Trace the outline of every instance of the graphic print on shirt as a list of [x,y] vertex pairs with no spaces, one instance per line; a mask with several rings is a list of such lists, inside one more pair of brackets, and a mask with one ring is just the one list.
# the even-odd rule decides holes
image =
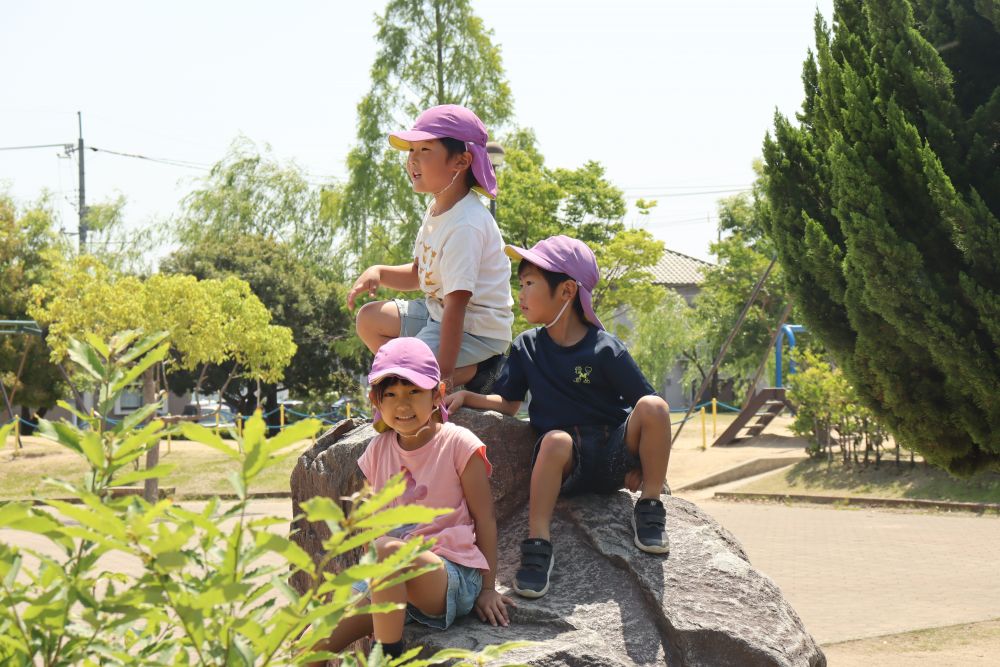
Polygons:
[[[417,504],[428,496],[428,489],[424,484],[418,485],[411,472],[405,466],[401,466],[401,470],[406,485],[406,489],[396,502],[397,505],[404,505]],[[408,524],[399,527],[389,532],[388,535],[400,539],[405,539],[409,534],[418,524]]]
[[432,297],[436,298],[440,298],[440,285],[437,280],[435,271],[430,270],[431,266],[438,253],[425,243],[421,242],[422,252],[418,262],[418,277],[423,290]]
[[590,366],[576,366],[574,369],[576,375],[573,381],[575,383],[591,384],[590,375],[594,369]]

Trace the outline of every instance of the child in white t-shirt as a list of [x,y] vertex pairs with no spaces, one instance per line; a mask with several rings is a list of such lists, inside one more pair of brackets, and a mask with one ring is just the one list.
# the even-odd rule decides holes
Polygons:
[[389,142],[396,149],[410,151],[406,166],[415,191],[434,195],[414,244],[414,262],[398,266],[376,265],[364,270],[348,294],[348,305],[353,309],[357,296],[366,291],[373,297],[379,285],[402,291],[422,290],[424,299],[367,302],[357,315],[357,332],[373,354],[387,341],[404,335],[420,338],[434,351],[447,387],[465,385],[473,391],[486,392],[501,369],[503,356],[510,344],[513,318],[510,284],[511,268],[497,224],[474,192],[496,197],[496,179],[485,148],[488,133],[479,118],[471,111],[458,105],[441,105],[421,113],[411,131],[390,134]]

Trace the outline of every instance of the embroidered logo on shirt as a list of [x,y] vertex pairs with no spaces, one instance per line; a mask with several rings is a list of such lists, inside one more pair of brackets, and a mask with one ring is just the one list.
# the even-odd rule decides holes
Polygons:
[[438,297],[440,292],[440,286],[436,279],[435,273],[432,269],[432,265],[438,253],[427,244],[421,241],[421,245],[423,250],[418,262],[418,278],[422,289],[431,296]]
[[576,366],[574,370],[577,375],[573,381],[575,383],[591,384],[590,375],[593,369],[589,366],[581,367],[583,366]]

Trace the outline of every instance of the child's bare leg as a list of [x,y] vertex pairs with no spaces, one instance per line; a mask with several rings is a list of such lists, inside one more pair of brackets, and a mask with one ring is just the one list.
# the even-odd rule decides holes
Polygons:
[[453,374],[453,383],[456,387],[467,383],[474,377],[478,367],[477,363],[472,365],[456,368]]
[[[634,409],[626,427],[625,442],[629,452],[639,457],[642,468],[640,474],[641,498],[659,498],[666,477],[671,445],[669,406],[661,397],[649,395],[640,399]],[[637,490],[632,486],[637,480],[633,470],[626,477],[626,483],[631,490]]]
[[[373,630],[371,615],[364,614],[343,619],[338,625],[328,639],[318,643],[313,649],[318,651],[340,652],[355,641],[371,635]],[[323,667],[327,664],[325,660],[317,663],[310,663],[314,667]]]
[[[371,592],[372,603],[384,603],[393,602],[403,604],[409,602],[428,615],[435,616],[445,614],[448,577],[441,558],[430,552],[423,552],[414,562],[414,567],[429,565],[438,565],[437,569],[404,583],[384,590]],[[373,632],[376,641],[387,645],[401,640],[405,621],[405,608],[391,612],[372,615]],[[394,553],[405,543],[400,540],[383,537],[376,541],[375,546],[380,562]]]
[[573,454],[573,444],[571,436],[564,431],[551,431],[543,436],[533,469],[530,484],[529,509],[529,537],[550,540],[550,527],[551,517],[563,482],[572,470]]
[[359,336],[373,354],[385,343],[400,336],[401,330],[401,320],[398,307],[394,301],[377,301],[364,304],[359,311],[356,320],[356,329]]

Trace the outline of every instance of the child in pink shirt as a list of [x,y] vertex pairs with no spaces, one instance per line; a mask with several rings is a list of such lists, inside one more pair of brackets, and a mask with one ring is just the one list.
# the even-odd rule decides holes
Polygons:
[[[339,651],[357,639],[372,634],[390,656],[403,653],[402,636],[404,623],[411,619],[442,630],[474,609],[482,621],[507,627],[509,619],[506,607],[515,603],[495,590],[497,532],[488,477],[491,471],[484,444],[469,430],[448,422],[438,362],[428,345],[416,338],[396,338],[384,344],[377,352],[369,378],[371,400],[375,409],[374,425],[380,434],[373,439],[357,463],[376,492],[393,476],[403,472],[408,488],[394,504],[416,504],[436,508],[455,508],[451,513],[437,517],[432,523],[406,526],[374,543],[380,561],[394,553],[407,537],[422,535],[437,542],[417,559],[415,566],[435,565],[437,569],[391,588],[369,593],[373,603],[407,603],[406,610],[346,618],[321,649]],[[363,583],[357,589],[368,590]]]

